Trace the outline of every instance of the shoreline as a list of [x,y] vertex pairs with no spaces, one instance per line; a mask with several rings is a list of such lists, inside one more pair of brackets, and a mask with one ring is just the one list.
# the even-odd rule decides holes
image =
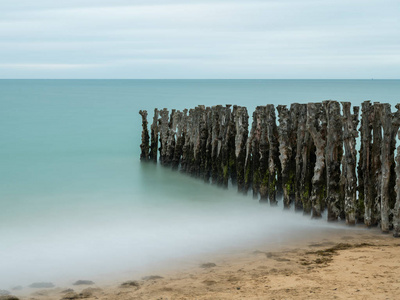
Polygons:
[[[400,252],[399,241],[390,235],[381,234],[378,228],[365,229],[354,227],[338,227],[331,230],[322,229],[320,234],[313,234],[298,240],[284,241],[280,244],[257,245],[246,248],[225,250],[215,253],[185,258],[180,262],[174,261],[169,267],[151,270],[145,275],[148,279],[138,275],[132,276],[126,273],[92,285],[66,286],[47,289],[26,289],[14,294],[21,300],[28,299],[109,299],[244,299],[285,299],[289,298],[304,299],[339,299],[344,298],[361,299],[370,298],[379,299],[396,298],[400,287]],[[128,282],[125,287],[120,287],[123,282]],[[75,290],[68,292],[62,292],[69,289]]]

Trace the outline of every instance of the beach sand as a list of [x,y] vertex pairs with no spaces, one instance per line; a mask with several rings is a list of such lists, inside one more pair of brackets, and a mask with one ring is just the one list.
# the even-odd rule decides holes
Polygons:
[[[150,278],[127,278],[102,284],[87,286],[68,286],[32,291],[24,295],[19,295],[19,299],[100,299],[104,300],[151,299],[301,299],[400,299],[400,240],[380,233],[378,229],[353,229],[343,231],[334,231],[328,235],[313,236],[291,243],[275,245],[261,245],[254,248],[228,253],[221,253],[195,258],[190,266],[181,266],[149,274]],[[122,288],[121,283],[131,281]],[[69,288],[75,292],[65,292]]]

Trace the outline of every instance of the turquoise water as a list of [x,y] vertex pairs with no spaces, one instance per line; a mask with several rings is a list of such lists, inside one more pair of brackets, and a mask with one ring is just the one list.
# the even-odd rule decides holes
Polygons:
[[251,112],[256,105],[318,101],[329,99],[352,101],[355,105],[367,99],[395,104],[400,102],[400,80],[0,80],[0,288],[40,281],[72,281],[84,276],[93,278],[95,274],[134,269],[145,271],[148,267],[174,257],[178,258],[188,254],[199,254],[237,245],[268,240],[276,243],[286,232],[316,229],[316,223],[301,217],[272,213],[270,207],[261,207],[249,198],[239,196],[232,190],[225,191],[202,183],[184,175],[152,165],[139,164],[139,148],[141,129],[139,109],[147,109],[151,120],[153,108],[190,108],[197,105],[234,104],[247,106]]

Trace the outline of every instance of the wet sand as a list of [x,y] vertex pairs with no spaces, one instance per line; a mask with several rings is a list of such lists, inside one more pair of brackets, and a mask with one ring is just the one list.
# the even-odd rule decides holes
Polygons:
[[[147,274],[147,278],[141,277],[123,277],[88,286],[66,286],[49,289],[21,291],[18,297],[22,299],[100,299],[104,300],[151,299],[303,299],[395,299],[399,297],[400,287],[400,240],[380,233],[378,229],[368,229],[352,228],[344,230],[331,230],[328,234],[324,232],[297,240],[271,245],[259,245],[254,248],[246,248],[193,258],[189,264],[183,264],[167,269],[161,269]],[[74,291],[65,292],[68,288]]]

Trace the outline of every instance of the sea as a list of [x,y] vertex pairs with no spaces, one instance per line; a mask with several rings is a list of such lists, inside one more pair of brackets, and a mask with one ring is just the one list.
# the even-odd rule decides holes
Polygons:
[[355,106],[366,100],[388,102],[394,105],[400,102],[400,80],[0,80],[0,289],[11,289],[16,286],[25,287],[34,282],[53,282],[57,287],[80,279],[99,280],[112,277],[116,274],[130,274],[132,280],[162,266],[198,261],[209,254],[239,251],[258,245],[283,245],[292,239],[324,232],[333,227],[346,230],[344,225],[312,220],[308,216],[283,211],[282,206],[261,205],[250,196],[238,195],[234,187],[225,190],[159,165],[140,162],[141,120],[138,110],[146,109],[151,123],[154,108],[183,109],[199,105],[234,104],[248,107],[250,116],[257,105],[303,103],[326,100],[351,101]]

